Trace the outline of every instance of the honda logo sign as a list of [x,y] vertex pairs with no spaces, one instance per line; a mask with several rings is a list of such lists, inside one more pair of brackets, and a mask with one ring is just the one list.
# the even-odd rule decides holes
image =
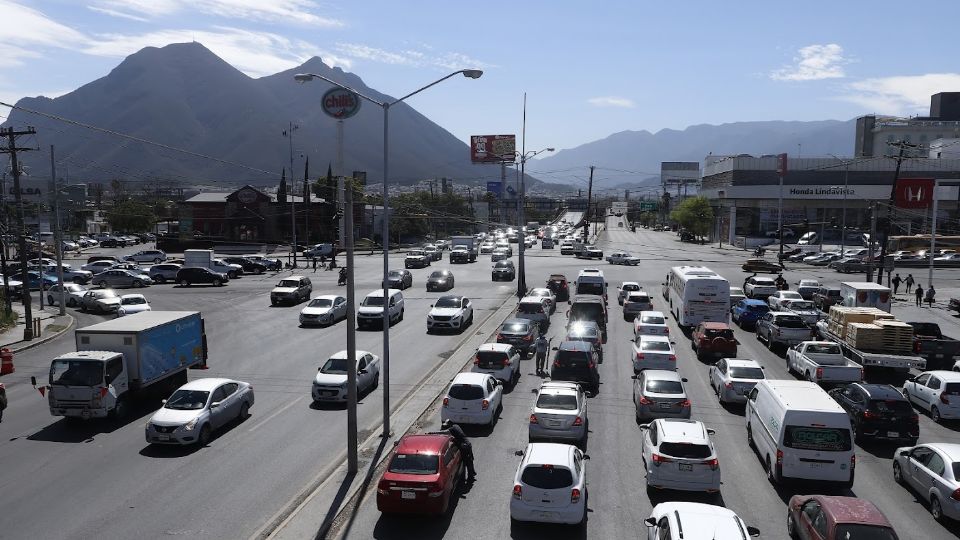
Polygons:
[[932,205],[935,180],[931,179],[903,178],[905,179],[897,179],[895,203],[898,208],[925,208]]

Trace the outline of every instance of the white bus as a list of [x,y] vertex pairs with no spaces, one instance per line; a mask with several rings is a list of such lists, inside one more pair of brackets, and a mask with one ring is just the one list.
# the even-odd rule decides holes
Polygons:
[[665,298],[678,324],[682,327],[692,327],[702,322],[728,322],[729,310],[729,284],[727,280],[708,268],[700,266],[680,266],[671,268],[663,285]]

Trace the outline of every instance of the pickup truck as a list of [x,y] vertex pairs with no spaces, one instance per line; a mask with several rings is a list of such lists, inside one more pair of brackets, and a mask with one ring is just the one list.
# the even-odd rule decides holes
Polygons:
[[815,307],[825,312],[829,311],[831,306],[842,303],[842,298],[839,287],[829,287],[821,286],[813,295],[812,297]]
[[758,320],[756,326],[756,335],[758,340],[765,341],[771,351],[778,346],[788,347],[811,339],[814,334],[810,327],[805,324],[799,315],[787,312],[772,311],[767,313]]
[[431,257],[423,250],[409,250],[404,259],[404,263],[405,269],[416,268],[423,268],[431,265]]
[[914,328],[914,353],[927,360],[928,369],[950,369],[954,362],[954,356],[960,356],[960,341],[943,335],[938,324],[927,322],[906,322]]
[[850,345],[841,337],[830,331],[829,322],[821,319],[815,326],[817,333],[821,339],[831,341],[839,345],[845,357],[859,364],[865,368],[874,367],[888,368],[902,371],[906,371],[912,368],[922,370],[926,369],[926,360],[918,356],[901,355],[879,352],[873,352],[857,349]]
[[863,367],[845,357],[839,345],[830,341],[804,341],[787,350],[787,368],[789,372],[796,374],[809,381],[820,384],[844,384],[863,381]]

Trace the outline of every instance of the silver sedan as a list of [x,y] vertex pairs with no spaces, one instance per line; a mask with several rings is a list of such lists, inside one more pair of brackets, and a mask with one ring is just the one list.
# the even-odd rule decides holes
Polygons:
[[189,445],[194,443],[204,447],[210,441],[213,431],[237,419],[242,421],[249,417],[249,411],[254,403],[253,387],[248,383],[234,380],[217,378],[206,378],[189,382],[178,389],[165,401],[163,407],[154,414],[145,426],[146,443],[173,444]]
[[960,444],[950,443],[927,443],[912,447],[901,447],[894,452],[893,475],[896,482],[913,489],[922,501],[929,503],[931,513],[937,521],[944,522],[946,518],[955,520],[960,519],[960,502],[953,496],[960,487]]
[[93,284],[102,288],[113,287],[129,287],[138,288],[151,285],[153,281],[148,275],[135,272],[131,270],[114,268],[95,274],[92,280]]
[[649,420],[659,418],[690,418],[691,412],[691,403],[682,384],[688,380],[679,376],[676,371],[660,370],[645,370],[631,377],[635,380],[633,395],[637,423],[642,424],[644,420]]

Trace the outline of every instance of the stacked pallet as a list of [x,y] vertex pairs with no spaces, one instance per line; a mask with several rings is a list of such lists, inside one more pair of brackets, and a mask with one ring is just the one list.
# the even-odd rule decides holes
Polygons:
[[874,323],[883,330],[883,350],[897,354],[911,354],[913,345],[913,326],[896,320],[879,320]]
[[855,323],[870,324],[879,319],[893,319],[892,315],[879,309],[871,307],[855,307],[839,306],[835,305],[830,308],[828,327],[831,332],[843,339],[847,339],[849,325]]
[[883,347],[883,330],[880,326],[870,323],[851,322],[847,326],[847,332],[845,337],[845,341],[856,349],[867,350],[881,350]]
[[829,315],[829,328],[832,333],[838,336],[854,348],[867,351],[879,351],[895,354],[910,354],[913,342],[913,328],[909,325],[896,320],[891,314],[876,308],[868,307],[858,307],[832,306]]

